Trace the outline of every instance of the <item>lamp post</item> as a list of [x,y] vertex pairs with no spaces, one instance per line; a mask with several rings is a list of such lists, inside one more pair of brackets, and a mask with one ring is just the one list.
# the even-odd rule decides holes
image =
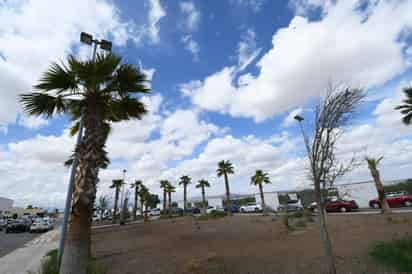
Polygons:
[[123,181],[122,185],[121,196],[120,217],[120,224],[124,224],[124,190],[126,174],[127,170],[125,169],[123,169]]
[[[68,221],[69,221],[70,211],[75,178],[77,168],[79,161],[78,156],[76,150],[80,143],[82,139],[83,129],[83,117],[81,117],[80,122],[76,143],[74,157],[71,170],[66,199],[65,206],[63,221],[61,231],[61,235],[59,245],[59,257],[62,258],[66,238]],[[94,62],[96,57],[97,46],[100,45],[100,48],[107,51],[111,51],[112,43],[106,40],[100,40],[93,39],[93,36],[84,32],[80,33],[80,41],[88,45],[93,45],[92,62]]]

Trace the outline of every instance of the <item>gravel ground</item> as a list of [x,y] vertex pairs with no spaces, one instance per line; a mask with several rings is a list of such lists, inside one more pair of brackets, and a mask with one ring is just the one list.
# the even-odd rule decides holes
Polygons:
[[[93,232],[93,251],[99,262],[106,266],[110,274],[144,273],[234,273],[238,274],[249,273],[325,273],[324,255],[317,223],[307,223],[306,227],[290,232],[286,231],[278,218],[271,216],[236,216],[234,217],[195,223],[192,218],[181,218],[170,220],[161,220],[148,223],[100,229]],[[329,215],[328,220],[339,273],[382,273],[389,270],[379,265],[369,257],[368,250],[374,241],[404,237],[410,233],[412,225],[412,213],[392,215],[393,221],[389,222],[387,217],[380,215]]]

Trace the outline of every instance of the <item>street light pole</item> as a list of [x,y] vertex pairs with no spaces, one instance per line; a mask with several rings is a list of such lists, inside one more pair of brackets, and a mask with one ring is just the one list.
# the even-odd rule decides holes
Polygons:
[[[84,124],[83,117],[83,113],[80,119],[78,134],[76,141],[74,157],[71,170],[69,181],[67,194],[66,198],[64,214],[63,221],[61,229],[61,234],[58,253],[61,259],[64,251],[64,250],[67,233],[67,228],[70,214],[70,210],[72,201],[72,197],[75,179],[77,168],[79,163],[79,159],[76,151],[82,139]],[[92,62],[94,62],[96,57],[97,49],[98,44],[103,49],[109,51],[111,50],[111,42],[104,40],[96,40],[89,34],[82,32],[80,38],[81,42],[89,45],[93,45]]]
[[120,215],[120,224],[123,224],[124,222],[124,208],[123,210],[124,204],[124,190],[126,174],[127,170],[125,169],[123,169],[123,178],[121,194],[121,198]]

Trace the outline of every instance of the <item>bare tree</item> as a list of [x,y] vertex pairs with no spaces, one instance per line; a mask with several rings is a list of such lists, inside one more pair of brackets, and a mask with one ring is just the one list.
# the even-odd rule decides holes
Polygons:
[[392,211],[386,199],[383,185],[380,178],[380,174],[378,169],[378,165],[383,158],[383,156],[382,156],[377,159],[375,158],[366,157],[365,159],[367,163],[372,177],[373,177],[378,194],[379,205],[381,208],[381,213],[385,214],[389,214],[393,212]]
[[[345,165],[338,162],[336,155],[337,142],[341,136],[345,127],[351,119],[357,107],[362,101],[364,94],[360,89],[355,89],[344,87],[336,87],[329,85],[326,96],[315,108],[314,123],[313,134],[307,134],[302,125],[303,117],[298,115],[294,117],[299,123],[302,133],[310,165],[309,169],[310,177],[314,185],[315,198],[318,208],[319,222],[322,240],[327,258],[329,273],[335,274],[336,270],[331,241],[327,227],[326,221],[324,189],[330,188],[338,178],[353,169],[351,164]],[[354,163],[354,159],[350,162]]]

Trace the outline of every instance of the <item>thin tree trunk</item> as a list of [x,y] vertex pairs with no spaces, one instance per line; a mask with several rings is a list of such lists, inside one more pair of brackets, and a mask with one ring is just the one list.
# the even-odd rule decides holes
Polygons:
[[62,255],[60,274],[86,274],[91,252],[91,228],[93,212],[93,206],[95,199],[97,187],[99,166],[102,162],[105,156],[104,146],[106,141],[107,135],[103,132],[108,125],[103,123],[99,115],[99,111],[92,106],[85,115],[85,134],[82,141],[76,149],[79,157],[79,166],[76,174],[74,191],[72,198],[73,200],[69,226],[66,240],[65,249]]
[[335,261],[333,253],[331,240],[329,234],[327,227],[326,220],[326,214],[324,209],[324,205],[320,188],[320,184],[317,186],[315,183],[315,198],[317,203],[318,209],[318,215],[320,230],[322,241],[324,248],[328,266],[328,273],[331,274],[336,274],[336,270]]
[[376,188],[378,193],[378,198],[380,205],[381,209],[381,213],[386,214],[390,214],[393,212],[392,211],[389,205],[385,196],[384,188],[380,178],[380,174],[378,170],[370,167],[370,171],[375,183]]
[[187,205],[187,185],[184,185],[184,215],[186,215]]
[[163,189],[163,212],[166,213],[166,206],[167,200],[166,193],[166,189]]
[[138,195],[138,186],[135,186],[135,193],[134,202],[133,217],[134,222],[137,218],[136,213],[137,215],[137,211]]
[[140,212],[141,210],[140,214],[141,218],[143,218],[144,210],[143,206],[144,208],[144,201],[141,196],[140,198],[141,207]]
[[148,220],[148,207],[146,203],[145,205],[145,209],[144,218],[144,222],[147,222]]
[[267,215],[267,212],[265,202],[263,190],[263,188],[262,184],[259,184],[259,188],[261,199],[261,205],[263,212],[264,215]]
[[116,186],[115,191],[115,195],[114,210],[112,218],[112,223],[114,224],[116,223],[118,207],[119,191],[120,191],[119,187]]
[[206,204],[205,193],[205,189],[203,185],[202,186],[202,207],[203,215],[207,214],[206,213]]
[[231,205],[230,194],[230,190],[229,186],[228,177],[226,173],[224,173],[225,182],[226,192],[226,202],[227,212],[227,216],[231,216],[233,215]]
[[171,215],[171,192],[168,192],[168,215]]

